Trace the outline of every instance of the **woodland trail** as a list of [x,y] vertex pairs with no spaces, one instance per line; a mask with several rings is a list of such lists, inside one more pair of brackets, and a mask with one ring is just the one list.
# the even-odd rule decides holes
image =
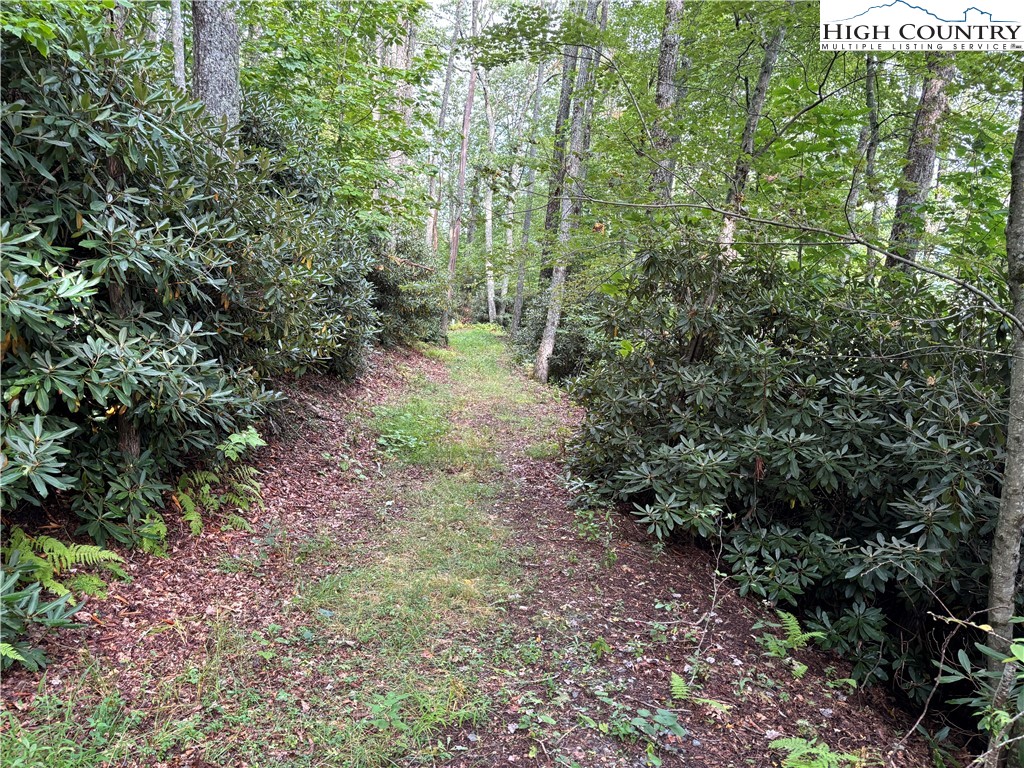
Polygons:
[[[247,531],[231,520],[211,520],[200,538],[172,530],[172,559],[133,554],[129,567],[133,582],[112,584],[108,598],[87,606],[90,627],[47,649],[54,661],[42,682],[21,671],[5,680],[3,746],[9,765],[299,766],[490,765],[643,766],[775,766],[783,754],[768,745],[781,737],[802,738],[878,765],[910,726],[881,693],[852,691],[842,662],[814,651],[785,649],[771,656],[764,636],[785,637],[773,613],[737,595],[707,552],[679,546],[657,555],[645,533],[617,511],[572,510],[557,460],[578,416],[559,391],[533,383],[508,366],[498,332],[480,325],[454,331],[451,348],[386,354],[359,386],[345,388],[327,377],[308,377],[291,388],[279,435],[259,458],[267,508],[251,515]],[[925,747],[911,739],[890,765],[930,765]]]

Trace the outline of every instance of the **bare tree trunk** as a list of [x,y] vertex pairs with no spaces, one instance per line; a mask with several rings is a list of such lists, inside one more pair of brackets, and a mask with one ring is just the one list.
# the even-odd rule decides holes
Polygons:
[[498,307],[498,315],[499,321],[503,321],[506,311],[509,280],[508,266],[508,259],[515,247],[514,224],[514,211],[516,192],[514,185],[514,168],[510,167],[508,175],[508,193],[506,197],[505,216],[505,261],[500,288]]
[[670,153],[677,140],[674,131],[670,131],[666,123],[671,122],[672,112],[678,96],[678,83],[680,34],[679,30],[684,8],[684,0],[666,0],[665,17],[657,67],[657,81],[655,91],[655,103],[657,110],[651,128],[656,164],[652,172],[651,189],[659,193],[661,200],[671,202],[674,176]]
[[525,288],[526,266],[531,232],[533,202],[534,198],[532,192],[535,179],[535,163],[537,151],[535,136],[540,113],[541,96],[545,66],[543,61],[538,64],[529,141],[529,161],[527,166],[524,187],[526,191],[526,208],[524,214],[522,234],[522,250],[517,259],[517,281],[510,332],[513,337],[517,334],[521,323]]
[[[1014,613],[1024,529],[1024,332],[1015,325],[1010,348],[1011,373],[1004,471],[999,513],[992,545],[988,605],[989,643],[1002,659],[1008,656],[1015,626],[1010,621]],[[1009,288],[1013,299],[1013,316],[1024,325],[1024,89],[1022,89],[1022,106],[1011,165],[1011,189],[1006,234]],[[989,665],[994,672],[1001,669],[1003,685],[996,687],[1007,691],[1017,672],[1017,665],[990,658]],[[999,766],[1002,742],[1009,734],[993,734],[990,742],[986,766]]]
[[[926,56],[928,74],[924,82],[908,145],[907,159],[898,193],[890,239],[890,251],[912,261],[917,259],[921,235],[924,229],[919,208],[927,200],[935,168],[936,154],[941,132],[941,121],[947,109],[948,99],[945,90],[946,86],[955,76],[955,68],[949,56],[932,53]],[[886,267],[897,267],[900,263],[888,256]]]
[[194,56],[194,95],[205,104],[208,113],[218,118],[225,119],[229,127],[236,125],[240,117],[241,97],[239,78],[240,33],[237,21],[235,0],[193,0],[192,7],[194,34],[193,48]]
[[[386,65],[391,69],[407,71],[411,69],[415,54],[416,36],[416,28],[414,23],[411,19],[404,22],[405,34],[401,40],[393,44],[387,52]],[[412,115],[412,85],[403,79],[398,86],[397,92],[399,107],[404,123],[409,126]],[[387,161],[390,168],[397,172],[405,163],[407,159],[405,153],[400,149],[393,149],[390,154]]]
[[[750,171],[755,149],[754,143],[757,129],[767,97],[770,81],[785,38],[786,28],[781,26],[767,45],[754,92],[749,101],[740,150],[732,180],[727,196],[725,208],[740,210]],[[726,213],[719,241],[725,261],[730,261],[738,255],[733,247],[735,227],[735,218]]]
[[[575,86],[572,90],[572,97],[575,102],[572,112],[562,194],[560,202],[558,241],[560,249],[566,249],[571,235],[574,203],[582,194],[581,182],[587,130],[586,122],[591,110],[586,94],[590,83],[592,62],[596,66],[597,56],[593,51],[586,51],[578,56]],[[554,350],[556,335],[560,322],[563,294],[567,270],[563,253],[552,270],[547,319],[534,365],[534,376],[538,381],[548,382],[550,358]],[[596,23],[599,0],[588,0],[586,18],[589,23]],[[602,32],[607,18],[606,10],[602,17]]]
[[178,88],[185,90],[186,84],[184,47],[184,30],[181,0],[170,0],[170,36],[173,54],[173,61],[174,81]]
[[[457,42],[460,34],[461,14],[464,0],[459,0],[455,14],[455,27],[453,31],[445,74],[437,131],[435,135],[435,145],[442,141],[445,127],[455,62]],[[431,175],[428,184],[428,196],[431,206],[426,227],[426,241],[428,252],[436,254],[438,246],[438,223],[440,203],[439,175]],[[430,155],[430,164],[435,163],[440,153],[432,149]]]
[[[485,274],[488,321],[493,324],[497,319],[497,313],[495,299],[495,286],[492,261],[493,249],[493,192],[494,180],[489,167],[484,182],[485,249]],[[486,76],[481,76],[481,84],[483,89],[485,113],[487,125],[487,146],[488,156],[492,162],[495,154],[495,122],[493,106],[487,85]]]
[[[556,116],[550,178],[548,182],[548,197],[544,223],[544,240],[542,252],[545,262],[550,255],[552,240],[557,229],[565,172],[566,123],[569,119],[573,86],[576,74],[577,61],[579,52],[578,46],[566,46],[563,56],[559,102]],[[539,273],[542,282],[551,278],[552,268],[544,265]]]
[[168,11],[164,8],[160,6],[155,6],[150,15],[150,20],[151,28],[147,36],[150,41],[156,43],[162,43],[167,37],[169,25],[169,18]]
[[859,135],[852,181],[846,204],[848,215],[852,224],[862,189],[866,184],[870,189],[874,175],[875,161],[880,135],[876,86],[877,74],[876,60],[872,54],[866,56],[865,101],[868,110],[867,119]]
[[[445,306],[442,313],[441,329],[443,341],[447,344],[454,289],[461,224],[461,214],[464,203],[466,174],[471,117],[477,74],[476,67],[474,63],[471,68],[463,117],[459,167],[456,192],[455,211],[451,221],[448,272],[448,282]],[[471,18],[471,35],[476,36],[477,16],[477,0],[473,0]]]

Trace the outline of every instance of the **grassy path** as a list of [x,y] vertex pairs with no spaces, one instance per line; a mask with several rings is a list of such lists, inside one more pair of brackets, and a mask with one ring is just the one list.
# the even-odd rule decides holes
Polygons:
[[[804,650],[766,655],[767,613],[731,593],[706,553],[681,549],[656,557],[642,533],[612,511],[570,510],[555,463],[574,416],[557,391],[528,382],[503,362],[501,338],[484,326],[454,332],[451,348],[392,358],[354,394],[323,378],[293,392],[288,435],[274,443],[261,460],[267,504],[247,532],[209,528],[200,541],[178,532],[169,561],[132,560],[133,583],[113,585],[109,599],[91,608],[91,631],[80,633],[76,647],[53,647],[54,663],[41,682],[20,673],[5,693],[2,732],[4,765],[311,766],[475,765],[686,766],[778,765],[782,753],[769,744],[784,735],[852,756],[845,764],[879,765],[901,732],[877,702],[856,695],[832,660]],[[897,754],[895,765],[925,765],[924,751],[914,744]]]

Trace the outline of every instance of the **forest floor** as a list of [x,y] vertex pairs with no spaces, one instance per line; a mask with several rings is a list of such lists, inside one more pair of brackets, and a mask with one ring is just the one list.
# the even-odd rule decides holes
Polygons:
[[279,434],[257,458],[267,508],[248,514],[251,531],[214,518],[198,538],[179,525],[170,532],[170,558],[129,554],[129,581],[112,583],[106,600],[90,600],[80,617],[88,627],[58,634],[45,642],[52,662],[44,677],[13,670],[4,680],[2,723],[4,765],[56,766],[495,766],[778,766],[788,752],[769,745],[786,736],[856,757],[849,765],[930,766],[929,752],[917,738],[902,739],[913,724],[879,690],[857,691],[842,661],[812,649],[787,649],[777,615],[755,601],[738,597],[709,552],[682,545],[657,553],[644,531],[618,512],[576,509],[559,479],[559,457],[579,415],[559,391],[529,381],[506,362],[498,332],[479,326],[454,331],[451,348],[385,353],[360,384],[346,387],[327,377],[308,377],[291,387]]

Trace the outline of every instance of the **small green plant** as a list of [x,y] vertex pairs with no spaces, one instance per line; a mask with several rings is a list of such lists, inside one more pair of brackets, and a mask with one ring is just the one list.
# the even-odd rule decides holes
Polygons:
[[683,701],[687,700],[690,696],[690,686],[683,677],[672,671],[670,679],[670,688],[672,698]]
[[772,741],[769,746],[773,749],[787,752],[782,762],[783,768],[842,768],[842,766],[860,764],[861,760],[857,755],[833,752],[827,744],[798,737],[777,739]]
[[[262,489],[258,480],[258,471],[253,467],[238,463],[246,453],[266,444],[252,426],[242,432],[233,434],[216,447],[223,459],[217,466],[218,472],[202,469],[196,470],[182,474],[173,498],[181,511],[183,520],[187,523],[192,534],[199,535],[204,528],[202,513],[216,514],[226,509],[232,510],[227,525],[239,529],[249,525],[237,512],[263,507]],[[216,486],[223,486],[223,492],[215,492]]]
[[[124,562],[122,557],[115,552],[93,545],[85,545],[69,542],[65,543],[46,535],[31,537],[19,527],[14,527],[3,549],[5,559],[13,550],[20,553],[21,583],[39,582],[46,589],[58,596],[69,594],[72,590],[69,582],[61,581],[60,576],[74,567],[89,566],[101,568],[123,579],[126,575],[119,565]],[[81,579],[79,593],[96,594],[88,588],[96,585],[101,589],[105,582]],[[73,596],[69,602],[74,603]]]
[[760,623],[754,626],[765,626],[784,629],[784,637],[767,634],[761,636],[758,641],[766,650],[768,655],[785,660],[791,651],[803,649],[811,639],[824,638],[824,632],[804,632],[801,627],[797,618],[789,612],[779,610],[775,612],[779,617],[781,624],[771,623]]
[[613,517],[614,509],[608,506],[578,506],[574,513],[577,532],[584,540],[600,544],[603,550],[601,562],[602,566],[609,567],[617,561],[617,554],[614,547],[615,522]]
[[35,567],[22,561],[23,550],[11,549],[5,553],[0,588],[0,665],[5,670],[17,661],[31,671],[36,671],[46,665],[47,659],[41,650],[22,639],[31,625],[47,628],[57,628],[74,626],[70,620],[78,608],[72,604],[72,596],[69,592],[48,603],[42,600],[43,585],[30,575]]
[[589,647],[594,656],[597,660],[601,660],[606,655],[613,651],[612,647],[603,636],[600,636],[589,644]]

